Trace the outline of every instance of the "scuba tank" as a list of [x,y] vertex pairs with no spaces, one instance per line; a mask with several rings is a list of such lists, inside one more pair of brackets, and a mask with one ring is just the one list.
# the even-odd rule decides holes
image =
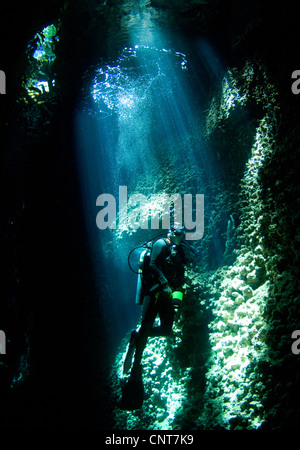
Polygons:
[[135,303],[138,305],[142,305],[143,301],[143,296],[144,298],[143,291],[143,275],[142,277],[143,269],[144,259],[147,252],[146,248],[142,253],[141,253],[139,261],[139,266],[137,279],[137,283],[136,294]]
[[[139,259],[138,268],[137,275],[137,283],[136,294],[135,303],[138,305],[142,305],[143,301],[144,293],[144,272],[145,268],[149,265],[152,247],[153,242],[148,242],[141,247],[136,247],[134,250],[138,248],[144,248],[144,249],[141,253]],[[130,265],[131,270],[133,270],[131,267]]]

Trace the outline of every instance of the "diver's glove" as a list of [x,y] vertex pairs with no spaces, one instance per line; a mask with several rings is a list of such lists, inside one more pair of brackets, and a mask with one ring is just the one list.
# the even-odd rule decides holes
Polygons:
[[172,290],[168,284],[166,283],[162,284],[164,285],[158,284],[154,285],[149,291],[151,294],[155,294],[155,295],[159,294],[163,294],[163,295],[171,298],[172,294]]
[[172,295],[172,290],[168,284],[166,284],[165,286],[164,284],[162,291],[160,292],[166,296],[166,297],[170,297],[171,299]]

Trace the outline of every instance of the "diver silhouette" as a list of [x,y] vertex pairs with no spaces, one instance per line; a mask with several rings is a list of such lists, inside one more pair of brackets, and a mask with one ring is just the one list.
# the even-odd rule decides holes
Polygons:
[[[181,244],[184,240],[185,234],[184,228],[175,226],[170,229],[165,238],[161,238],[153,243],[148,264],[146,264],[143,270],[142,285],[142,316],[141,325],[138,331],[132,330],[129,344],[123,367],[124,373],[128,373],[131,368],[130,377],[127,387],[122,396],[130,397],[130,393],[134,391],[135,387],[139,385],[139,392],[141,396],[143,391],[140,385],[142,382],[142,369],[141,364],[143,353],[147,343],[148,337],[169,336],[172,332],[175,309],[179,307],[183,296],[182,286],[184,281],[184,272],[185,254]],[[153,326],[158,314],[160,321],[160,326]],[[135,396],[134,403],[139,403],[139,399]],[[132,366],[133,354],[134,356],[134,361]]]

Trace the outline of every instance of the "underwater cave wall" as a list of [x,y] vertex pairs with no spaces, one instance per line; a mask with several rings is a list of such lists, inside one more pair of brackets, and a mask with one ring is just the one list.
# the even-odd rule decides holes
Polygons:
[[[269,214],[264,205],[259,179],[260,172],[274,150],[276,134],[276,92],[268,82],[262,67],[253,67],[248,62],[240,73],[236,73],[233,79],[231,70],[225,78],[219,108],[214,108],[213,117],[217,117],[217,121],[230,120],[231,111],[238,107],[246,108],[250,98],[261,105],[262,118],[258,119],[250,156],[240,183],[239,201],[240,199],[239,224],[235,232],[238,248],[233,250],[236,256],[231,266],[225,266],[215,273],[213,279],[219,281],[218,298],[212,299],[212,308],[215,319],[209,324],[212,351],[208,366],[207,376],[206,406],[201,418],[204,422],[204,428],[258,428],[264,420],[264,412],[261,402],[264,391],[260,362],[268,359],[268,349],[265,343],[266,326],[263,317],[265,305],[268,298],[270,282],[269,278],[270,262],[264,246],[264,233],[261,224],[265,215]],[[210,113],[208,117],[208,124],[211,124]],[[265,83],[257,82],[259,77]],[[236,86],[240,83],[240,89]]]
[[[250,156],[240,183],[239,206],[239,225],[236,230],[237,247],[234,251],[236,258],[231,265],[219,269],[210,280],[216,287],[211,303],[214,319],[209,325],[211,347],[211,355],[207,365],[207,384],[205,408],[199,419],[200,427],[206,429],[256,429],[260,427],[270,429],[291,427],[298,415],[294,400],[299,376],[298,363],[291,351],[291,331],[297,327],[296,309],[299,304],[297,273],[297,225],[300,216],[294,207],[289,210],[290,225],[287,224],[287,207],[293,204],[298,185],[291,173],[296,174],[297,161],[295,147],[287,154],[278,135],[284,120],[280,110],[276,90],[268,80],[267,71],[260,65],[247,63],[242,71],[235,74],[234,89],[223,89],[218,105],[208,116],[208,124],[211,125],[210,115],[212,113],[214,128],[220,121],[229,120],[233,109],[240,106],[253,108],[253,102],[258,106],[257,125]],[[287,171],[282,169],[289,157],[294,168],[288,171],[290,181],[288,185],[289,197],[277,188],[283,186]],[[226,86],[233,74],[229,71]],[[290,262],[285,258],[290,254]],[[240,83],[240,90],[235,89]]]

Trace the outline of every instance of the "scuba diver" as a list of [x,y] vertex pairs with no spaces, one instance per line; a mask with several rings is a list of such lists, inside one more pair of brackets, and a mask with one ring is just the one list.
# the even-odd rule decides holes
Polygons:
[[[128,350],[124,362],[123,369],[124,373],[128,373],[131,368],[130,378],[141,378],[141,364],[143,352],[146,346],[148,337],[161,336],[167,336],[171,334],[173,325],[175,311],[181,303],[183,296],[182,286],[184,281],[184,270],[185,256],[182,243],[185,237],[185,232],[183,227],[174,226],[168,232],[166,237],[156,240],[153,244],[147,261],[143,261],[143,266],[141,280],[141,289],[137,289],[140,297],[136,303],[142,304],[142,318],[141,325],[138,331],[132,329]],[[157,314],[160,319],[160,325],[153,327]],[[134,360],[132,367],[133,354]]]

